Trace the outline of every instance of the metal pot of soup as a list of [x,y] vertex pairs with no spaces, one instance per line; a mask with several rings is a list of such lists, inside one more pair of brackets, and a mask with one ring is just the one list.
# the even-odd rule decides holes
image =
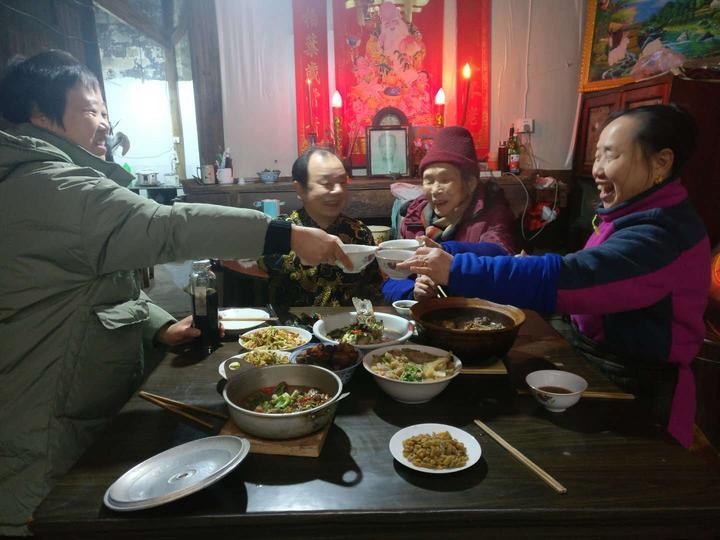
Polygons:
[[[223,392],[232,419],[241,430],[261,438],[281,440],[299,437],[318,431],[332,421],[342,389],[342,382],[333,372],[319,366],[289,364],[269,366],[246,370],[230,379]],[[316,404],[305,410],[298,410],[308,403],[311,395]],[[290,397],[284,397],[285,393],[289,396],[295,395],[295,404]],[[285,383],[285,387],[280,387],[281,383]],[[264,409],[271,412],[260,412]]]

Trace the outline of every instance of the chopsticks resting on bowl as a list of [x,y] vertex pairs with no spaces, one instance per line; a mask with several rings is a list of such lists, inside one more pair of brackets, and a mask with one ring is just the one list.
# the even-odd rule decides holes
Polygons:
[[544,481],[559,493],[563,494],[567,492],[566,488],[545,471],[502,438],[485,424],[476,418],[473,422],[477,425],[499,444],[505,448],[512,456],[525,465]]
[[171,399],[166,397],[144,391],[140,391],[138,395],[145,400],[169,411],[184,417],[201,425],[209,429],[214,428],[211,423],[186,412],[186,410],[198,412],[226,420],[228,418],[226,415],[207,409]]

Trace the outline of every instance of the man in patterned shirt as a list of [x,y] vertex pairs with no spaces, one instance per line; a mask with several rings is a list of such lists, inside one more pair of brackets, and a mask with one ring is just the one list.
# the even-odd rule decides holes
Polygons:
[[[382,279],[376,260],[359,273],[344,273],[338,266],[325,264],[314,266],[304,266],[292,250],[289,254],[269,254],[258,260],[258,268],[269,275],[268,289],[269,301],[277,308],[297,306],[351,306],[353,296],[379,301],[382,297],[380,290]],[[323,148],[311,147],[296,160],[292,168],[292,175],[297,193],[303,203],[303,207],[285,218],[295,224],[319,228],[336,235],[346,244],[375,245],[370,230],[359,220],[345,216],[342,212],[346,207],[348,198],[347,183],[348,177],[347,172],[340,159],[333,153]]]

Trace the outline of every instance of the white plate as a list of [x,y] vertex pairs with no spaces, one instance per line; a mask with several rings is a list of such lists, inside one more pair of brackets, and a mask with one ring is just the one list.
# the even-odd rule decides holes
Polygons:
[[[457,472],[468,468],[474,465],[481,457],[481,448],[479,443],[473,436],[461,429],[448,425],[432,423],[425,423],[407,427],[396,432],[391,439],[389,445],[390,451],[394,458],[402,464],[412,469],[422,472],[434,474],[444,474]],[[403,441],[415,435],[426,434],[439,433],[447,430],[451,437],[465,445],[468,457],[466,464],[462,467],[447,469],[432,469],[415,466],[403,456]]]
[[[352,344],[357,348],[363,350],[369,350],[387,346],[400,344],[408,340],[412,335],[414,328],[413,324],[406,319],[397,315],[382,313],[375,313],[375,317],[383,322],[385,331],[392,339],[378,343],[363,345]],[[348,326],[357,321],[357,315],[355,311],[350,312],[341,313],[324,317],[316,322],[313,326],[313,333],[322,343],[338,344],[338,342],[327,335],[334,330]]]
[[[227,379],[227,371],[229,368],[226,369],[226,365],[234,361],[241,359],[253,351],[249,351],[238,355],[235,355],[221,362],[218,367],[218,371],[222,378]],[[288,351],[273,350],[269,350],[265,352],[274,352],[280,355],[287,357],[290,364],[291,353]]]
[[[240,345],[244,347],[242,340],[256,333],[265,331],[271,328],[281,329],[293,332],[297,334],[301,337],[301,341],[298,345],[290,346],[280,349],[272,349],[275,350],[283,350],[290,351],[298,348],[309,342],[312,338],[312,334],[306,330],[297,327],[289,326],[274,326],[270,327],[267,327],[255,329],[245,333],[240,336],[239,341]],[[259,347],[257,348],[268,349],[265,347]]]
[[266,321],[227,321],[223,320],[223,317],[247,318],[264,318],[269,317],[268,312],[263,310],[250,308],[228,308],[219,310],[219,318],[225,330],[230,332],[244,330],[254,328],[263,324]]
[[106,506],[116,511],[129,511],[155,507],[199,491],[226,476],[246,457],[250,449],[250,441],[232,436],[215,436],[192,441],[175,447],[158,454],[133,467],[117,479],[106,491],[103,499]]

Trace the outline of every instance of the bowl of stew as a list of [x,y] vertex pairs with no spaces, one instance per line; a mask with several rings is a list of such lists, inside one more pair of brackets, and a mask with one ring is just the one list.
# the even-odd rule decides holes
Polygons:
[[499,304],[475,298],[448,297],[424,299],[411,307],[411,314],[417,326],[420,337],[432,345],[451,350],[467,365],[477,365],[493,361],[499,357],[503,357],[511,348],[525,319],[525,313],[517,307]]
[[223,394],[233,421],[241,430],[258,437],[277,440],[301,437],[319,430],[332,421],[342,389],[342,383],[337,375],[327,369],[313,365],[288,364],[268,366],[246,371],[230,379],[226,385]]

